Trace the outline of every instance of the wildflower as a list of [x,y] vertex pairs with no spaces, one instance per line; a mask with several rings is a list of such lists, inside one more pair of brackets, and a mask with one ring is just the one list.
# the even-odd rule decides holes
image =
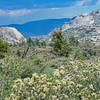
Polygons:
[[43,92],[48,92],[49,90],[49,88],[45,87],[43,88]]
[[72,61],[68,62],[72,65],[75,63]]
[[28,97],[28,100],[31,100],[31,97]]
[[60,77],[60,73],[58,69],[56,69],[54,73],[55,78],[56,77]]
[[23,82],[20,84],[22,88],[23,87],[25,86]]
[[82,91],[87,91],[88,89],[86,86],[83,90],[82,88]]
[[32,81],[28,82],[28,85],[31,86],[33,85],[33,81],[31,80]]
[[52,100],[57,100],[57,96],[52,96]]
[[51,82],[47,82],[48,87],[49,86],[53,84]]
[[64,94],[64,98],[67,100],[68,98],[68,96]]
[[95,93],[90,94],[95,97],[97,97],[97,94]]
[[89,99],[83,96],[82,97],[81,96],[82,100],[89,100]]
[[41,84],[45,82],[43,80],[39,80],[39,81],[37,82]]
[[66,71],[62,70],[59,72],[63,75],[66,73],[64,72]]
[[69,76],[68,78],[64,79],[67,81],[70,81],[71,80]]
[[72,81],[70,81],[69,83],[70,85],[74,85],[76,84]]
[[90,86],[89,84],[90,89],[94,90],[92,83]]
[[58,84],[57,89],[60,90],[61,88],[60,84],[59,86]]
[[36,97],[32,96],[32,100],[35,100],[35,98]]
[[30,81],[30,78],[25,78],[24,81],[26,83]]
[[14,94],[13,93],[9,95],[14,99],[11,100],[17,100],[19,98]]
[[59,85],[62,83],[58,80],[55,80],[55,82],[58,86]]
[[14,84],[12,88],[15,90],[17,89],[17,86],[15,85]]
[[34,73],[33,75],[32,73],[32,78],[36,78],[36,79],[40,77],[36,74],[38,73]]
[[6,98],[3,100],[10,100],[10,98]]
[[39,96],[43,99],[47,96],[43,93],[40,93]]
[[63,65],[59,68],[64,69],[64,65]]
[[44,75],[39,76],[42,78],[42,80],[46,80],[47,76],[45,73]]
[[17,79],[16,81],[15,79],[15,83],[21,83],[23,81],[21,79]]
[[42,76],[42,80],[45,80],[48,79],[44,76],[43,78]]
[[66,85],[66,80],[62,80],[62,84],[65,85]]
[[82,94],[81,92],[76,95],[80,96],[82,95]]
[[11,93],[13,94],[10,94],[11,97],[15,97],[15,94]]
[[57,86],[53,86],[52,88],[56,91],[57,91]]
[[35,90],[35,87],[32,87],[33,90]]
[[79,88],[82,88],[82,85],[81,84],[77,84],[78,89]]
[[36,97],[38,95],[35,91],[34,94]]
[[68,85],[67,88],[69,91],[72,87],[72,85]]

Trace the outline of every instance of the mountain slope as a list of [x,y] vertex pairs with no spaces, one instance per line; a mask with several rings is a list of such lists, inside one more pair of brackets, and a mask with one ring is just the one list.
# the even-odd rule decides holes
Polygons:
[[62,30],[66,36],[74,35],[80,39],[82,40],[85,39],[90,39],[96,42],[99,41],[100,41],[100,10],[95,10],[93,11],[89,14],[82,14],[74,18],[68,23],[64,24],[62,27],[63,30]]
[[[64,33],[67,38],[71,36],[71,35],[75,35],[74,36],[79,38],[80,40],[89,39],[90,39],[96,42],[99,41],[100,41],[100,11],[98,8],[97,10],[93,10],[92,12],[88,14],[88,13],[81,14],[77,16],[76,16],[73,18],[68,22],[67,22],[63,25],[62,25],[61,29],[62,27],[62,32]],[[53,31],[59,31],[60,28],[57,28]]]
[[[38,39],[43,40],[50,42],[51,40],[52,33],[55,31],[56,31],[58,32],[61,28],[62,30],[62,31],[64,34],[66,38],[68,38],[73,35],[79,39],[80,40],[87,40],[89,39],[93,41],[97,44],[100,43],[100,11],[98,8],[97,10],[93,10],[92,12],[88,14],[89,13],[84,13],[74,17],[68,22],[64,23],[60,28],[56,28],[51,32],[50,33],[50,34],[45,36],[39,37],[38,38]],[[34,40],[34,37],[33,38]]]
[[54,29],[58,27],[60,27],[66,22],[70,21],[70,18],[65,18],[61,19],[50,19],[46,20],[34,21],[19,25],[19,24],[5,25],[6,26],[13,27],[20,31],[23,35],[23,36],[27,38],[31,36],[48,35],[47,34],[49,33]]

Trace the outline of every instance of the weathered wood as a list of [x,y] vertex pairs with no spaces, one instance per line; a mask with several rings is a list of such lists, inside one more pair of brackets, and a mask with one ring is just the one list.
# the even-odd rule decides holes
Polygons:
[[28,50],[29,52],[29,47],[25,50],[24,51],[24,52],[22,56],[22,60],[23,59],[26,57]]

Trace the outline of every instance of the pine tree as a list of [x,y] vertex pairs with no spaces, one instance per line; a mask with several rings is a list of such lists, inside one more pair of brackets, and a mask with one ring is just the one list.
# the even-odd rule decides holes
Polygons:
[[67,40],[64,36],[62,32],[60,31],[58,32],[54,32],[52,36],[52,41],[53,45],[52,43],[53,49],[57,54],[57,55],[64,56],[69,56],[71,49],[69,44]]

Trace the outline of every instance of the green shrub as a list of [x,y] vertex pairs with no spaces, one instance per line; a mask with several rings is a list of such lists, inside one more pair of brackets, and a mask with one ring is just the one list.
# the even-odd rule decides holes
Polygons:
[[0,59],[5,57],[5,55],[9,55],[9,46],[7,42],[4,42],[1,38],[0,41]]
[[35,45],[32,39],[30,38],[27,39],[27,44],[30,46],[35,46]]
[[21,74],[21,76],[22,80],[24,78],[30,77],[31,78],[32,77],[32,73],[33,73],[32,69],[26,68]]
[[[54,74],[50,76],[45,74],[40,74],[34,73],[31,78],[19,79],[15,80],[15,82],[12,88],[12,91],[9,97],[4,100],[6,100],[10,98],[18,100],[99,100],[100,96],[100,80],[99,75],[100,77],[99,64],[100,66],[100,62],[99,58],[96,62],[90,61],[70,61],[67,65],[63,65],[59,68],[54,70],[53,73]],[[46,70],[49,70],[48,67],[45,71],[48,73],[51,73],[53,71],[50,69],[50,72]]]
[[40,47],[41,47],[45,48],[46,46],[46,42],[45,41],[41,41],[40,43]]
[[22,53],[21,50],[17,50],[17,56],[20,57]]
[[69,38],[69,42],[71,45],[72,46],[78,46],[79,42],[77,38],[73,36],[70,36]]
[[40,65],[41,61],[40,59],[36,59],[34,62],[35,65]]
[[64,36],[62,32],[54,32],[52,36],[52,42],[53,50],[58,54],[56,55],[64,56],[68,57],[72,49],[71,48],[68,42]]

